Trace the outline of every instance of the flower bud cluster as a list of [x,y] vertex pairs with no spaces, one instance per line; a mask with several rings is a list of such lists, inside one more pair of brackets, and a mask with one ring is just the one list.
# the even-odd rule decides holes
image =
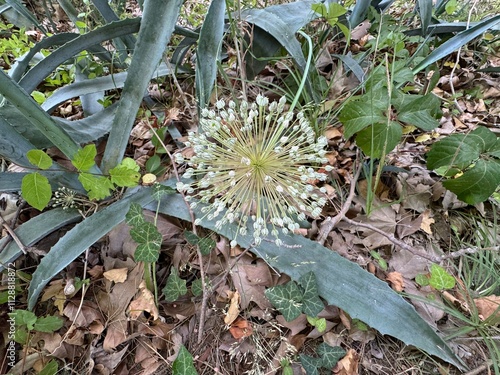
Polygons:
[[[253,236],[257,245],[270,233],[280,245],[279,230],[286,234],[299,228],[298,222],[305,220],[307,215],[315,218],[319,216],[326,201],[323,189],[317,189],[312,183],[327,180],[327,174],[318,171],[313,165],[324,165],[327,161],[325,157],[327,141],[323,136],[317,137],[302,111],[297,114],[285,110],[286,98],[282,98],[277,102],[269,102],[267,97],[259,95],[253,104],[242,100],[238,108],[234,102],[217,101],[214,110],[204,109],[201,114],[199,133],[190,132],[188,146],[192,147],[195,155],[186,161],[182,156],[175,157],[178,163],[187,162],[188,167],[182,178],[195,182],[179,182],[176,189],[188,194],[196,193],[201,202],[209,204],[202,209],[205,216],[197,220],[198,224],[205,218],[216,221],[216,227],[221,228],[229,223],[238,222],[240,235],[246,234],[248,225],[253,231]],[[330,171],[332,167],[328,166],[324,169]],[[196,206],[196,202],[191,202],[192,207]]]

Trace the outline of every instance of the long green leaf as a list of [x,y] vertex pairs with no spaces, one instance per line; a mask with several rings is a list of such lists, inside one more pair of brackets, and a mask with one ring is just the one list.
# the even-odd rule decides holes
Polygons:
[[208,105],[213,87],[215,82],[217,71],[217,63],[219,59],[219,54],[223,36],[225,11],[225,0],[212,0],[202,27],[200,33],[196,57],[196,92],[199,108],[203,108]]
[[[273,267],[287,274],[295,280],[312,271],[316,276],[320,296],[330,304],[337,306],[345,311],[352,317],[361,320],[381,333],[390,335],[399,339],[409,345],[413,345],[462,369],[464,365],[444,341],[423,319],[408,302],[396,293],[385,283],[352,262],[313,241],[301,236],[286,236],[281,238],[287,246],[276,246],[274,242],[262,241],[261,245],[252,250]],[[175,195],[161,201],[160,212],[186,220],[190,220],[182,197]],[[234,225],[228,225],[220,230],[215,229],[215,221],[204,220],[202,226],[233,239],[237,229]],[[253,238],[250,230],[248,235],[239,235],[236,239],[240,245],[247,248],[252,246]],[[156,203],[146,208],[156,210]],[[200,214],[196,208],[195,213]]]
[[500,22],[500,15],[496,15],[479,23],[475,26],[459,33],[438,47],[415,67],[413,69],[413,74],[416,74],[430,65],[444,57],[449,55],[488,30],[493,26]]
[[[15,232],[18,237],[25,246],[31,246],[49,234],[64,226],[75,222],[82,218],[80,214],[76,209],[63,210],[62,208],[58,208],[43,213],[33,218],[16,228]],[[15,261],[20,256],[23,254],[18,245],[8,237],[4,237],[0,242],[0,248],[7,245],[0,253],[0,271],[3,271],[3,266]]]
[[72,229],[53,246],[48,254],[44,257],[35,271],[28,291],[28,309],[32,310],[39,296],[43,289],[51,279],[72,262],[88,248],[109,232],[117,225],[124,220],[131,203],[134,202],[144,205],[152,201],[151,190],[148,188],[140,188],[135,192],[128,196],[87,218],[78,224]]
[[26,93],[21,87],[2,71],[0,71],[0,93],[31,123],[48,139],[56,146],[70,159],[78,151],[79,147],[67,133],[63,131],[45,111],[41,110],[40,106],[35,102],[33,98]]
[[434,0],[418,0],[418,10],[420,15],[421,23],[422,34],[423,36],[427,35],[428,27],[430,24],[432,19],[433,1]]
[[102,162],[102,168],[105,173],[118,164],[122,159],[136,115],[148,84],[160,61],[162,55],[174,29],[182,2],[181,0],[146,0],[144,4],[144,11],[136,47],[132,59],[117,113],[109,136]]

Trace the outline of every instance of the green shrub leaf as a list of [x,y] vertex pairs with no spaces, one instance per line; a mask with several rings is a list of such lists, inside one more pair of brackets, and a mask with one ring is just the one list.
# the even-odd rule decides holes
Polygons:
[[24,325],[26,325],[28,329],[29,330],[33,330],[37,319],[36,315],[32,312],[27,310],[16,310],[12,313],[7,314],[16,321],[15,322],[16,327],[20,327]]
[[[362,98],[348,102],[343,108],[339,115],[339,119],[345,126],[344,137],[348,139],[365,128],[376,123],[384,123],[388,121],[382,112],[388,109],[388,100],[382,96],[372,97],[365,95]],[[368,100],[369,106],[367,103]]]
[[373,158],[379,158],[383,155],[393,150],[398,144],[401,139],[402,133],[402,128],[399,123],[391,121],[389,124],[385,123],[377,123],[364,129],[357,134],[356,139],[357,145],[368,155]]
[[114,185],[112,183],[107,177],[103,176],[95,175],[87,173],[80,173],[78,179],[82,184],[82,185],[88,193],[88,197],[92,200],[100,200],[105,198],[111,195],[111,191],[114,189]]
[[88,144],[83,148],[78,151],[71,162],[79,171],[84,172],[88,172],[95,164],[95,159],[97,152],[95,144]]
[[58,362],[52,359],[47,364],[40,372],[39,375],[56,375],[58,372]]
[[298,281],[304,290],[302,301],[303,305],[302,310],[306,315],[313,317],[317,316],[323,309],[324,305],[319,296],[315,274],[312,271],[307,273],[300,277]]
[[48,332],[46,333],[54,332],[58,330],[62,327],[64,322],[60,317],[56,316],[48,316],[44,317],[38,318],[34,326],[34,330],[41,332]]
[[39,168],[43,170],[45,170],[51,167],[53,163],[52,159],[43,151],[34,149],[35,150],[32,150],[28,151],[26,155],[30,163]]
[[115,184],[120,187],[133,187],[138,185],[139,180],[141,176],[139,172],[140,168],[136,161],[130,158],[124,158],[120,164],[109,171],[111,177],[111,181]]
[[172,365],[172,370],[173,375],[198,375],[198,374],[194,366],[193,359],[192,355],[189,352],[182,344],[179,351],[177,356]]
[[440,101],[434,94],[428,94],[424,96],[416,95],[404,95],[405,99],[403,106],[397,109],[398,113],[397,117],[399,121],[403,122],[410,125],[413,125],[421,129],[428,131],[432,130],[439,126],[438,119],[441,113],[440,108]]
[[442,290],[449,289],[453,288],[455,285],[455,281],[454,277],[447,272],[444,268],[436,264],[432,264],[430,272],[431,274],[429,281],[430,285],[434,288],[438,290]]
[[172,302],[177,300],[181,296],[186,294],[187,292],[186,280],[179,277],[177,269],[172,268],[169,276],[167,279],[166,285],[162,291],[166,298],[167,302]]
[[277,285],[266,290],[265,295],[276,309],[277,308],[284,317],[286,321],[291,321],[297,318],[301,314],[303,305],[302,303],[303,297],[302,292],[294,281],[291,281],[284,285]]
[[153,224],[145,221],[145,222],[131,229],[130,234],[133,240],[139,244],[135,251],[134,255],[135,261],[141,261],[150,263],[158,261],[162,240],[162,235],[158,231],[157,227]]
[[23,198],[27,201],[29,205],[41,211],[47,206],[51,198],[52,194],[52,190],[48,179],[44,176],[36,172],[25,175],[23,178],[21,186],[21,191]]

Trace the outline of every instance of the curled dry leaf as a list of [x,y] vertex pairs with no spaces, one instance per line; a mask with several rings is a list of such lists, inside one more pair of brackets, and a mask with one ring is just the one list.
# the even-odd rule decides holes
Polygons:
[[474,301],[477,307],[479,313],[482,320],[485,320],[491,317],[500,320],[500,296],[492,295],[490,296],[484,297],[476,299]]
[[240,295],[238,291],[237,290],[233,292],[231,291],[227,291],[228,296],[230,299],[230,305],[228,310],[224,318],[224,322],[226,325],[230,325],[237,319],[240,312],[239,307],[240,299]]
[[404,281],[402,276],[401,273],[397,272],[391,272],[387,274],[386,279],[390,284],[393,289],[398,292],[402,292],[404,289]]
[[156,321],[159,317],[158,309],[155,303],[154,297],[152,293],[146,286],[145,281],[142,281],[139,287],[139,291],[136,298],[130,302],[127,313],[132,320],[135,320],[145,311],[151,314]]
[[103,275],[107,280],[112,281],[116,283],[121,283],[125,282],[127,278],[128,270],[127,268],[117,268],[119,269],[114,269],[104,272]]
[[358,375],[359,356],[354,349],[349,349],[347,353],[337,364],[333,370],[333,373],[339,375]]
[[434,219],[430,217],[431,211],[429,210],[425,210],[422,214],[422,221],[420,227],[423,231],[430,235],[432,235],[432,233],[431,224],[435,223],[435,220]]
[[243,338],[251,336],[253,332],[253,329],[251,323],[247,321],[247,320],[240,317],[238,317],[232,324],[229,330],[229,331],[233,337],[237,340],[239,340]]

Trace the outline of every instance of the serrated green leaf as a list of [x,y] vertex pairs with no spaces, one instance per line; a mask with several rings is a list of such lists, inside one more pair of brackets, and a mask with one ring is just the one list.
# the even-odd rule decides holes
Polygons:
[[387,100],[379,97],[372,97],[369,95],[363,95],[360,99],[349,101],[343,108],[339,115],[339,119],[343,124],[345,129],[344,136],[347,140],[355,134],[361,131],[367,127],[376,123],[386,123],[386,118],[382,112],[387,109],[388,104]]
[[191,290],[192,294],[196,297],[201,296],[203,292],[203,284],[201,278],[193,281],[191,285]]
[[47,206],[51,198],[52,194],[52,190],[48,179],[44,176],[36,172],[25,175],[22,180],[21,189],[22,197],[27,201],[29,205],[41,211]]
[[153,192],[152,193],[153,199],[157,200],[155,201],[160,201],[163,196],[169,194],[175,194],[176,190],[171,187],[163,185],[159,183],[155,183],[152,188]]
[[298,282],[304,290],[302,300],[303,305],[302,310],[306,315],[313,317],[317,316],[323,309],[324,305],[319,296],[315,274],[311,271],[301,276]]
[[363,151],[367,155],[373,158],[379,158],[383,155],[388,153],[394,149],[400,142],[402,134],[402,128],[398,122],[390,122],[389,125],[386,123],[377,123],[360,131],[356,137],[356,143]]
[[167,279],[166,285],[162,291],[164,296],[166,297],[167,302],[172,302],[177,300],[181,296],[186,294],[187,292],[186,280],[179,277],[177,269],[172,268],[169,276]]
[[317,353],[321,358],[322,365],[324,368],[331,369],[336,365],[338,361],[346,355],[346,351],[341,347],[337,346],[333,347],[323,342],[319,345],[317,349]]
[[403,122],[409,125],[413,125],[424,130],[429,131],[439,126],[438,120],[440,113],[440,101],[434,94],[428,94],[424,96],[416,95],[404,95],[410,100],[405,100],[404,106],[397,108],[398,113],[397,117],[399,121]]
[[471,205],[485,201],[493,194],[500,184],[500,160],[489,160],[479,159],[472,168],[468,170],[461,176],[457,178],[444,181],[443,186],[456,194],[459,199]]
[[140,167],[133,159],[129,158],[125,158],[119,165],[111,169],[109,172],[111,178],[111,182],[120,187],[133,187],[138,185],[139,180],[141,176],[139,172]]
[[57,374],[58,370],[58,365],[57,361],[53,360],[50,360],[40,372],[38,375],[53,375]]
[[88,144],[83,148],[78,151],[71,162],[79,171],[84,172],[88,172],[95,164],[95,159],[97,152],[95,144]]
[[447,272],[444,268],[436,264],[432,264],[430,269],[431,275],[429,281],[430,285],[434,288],[438,290],[442,290],[449,289],[453,288],[455,285],[455,281],[454,277]]
[[319,375],[318,369],[322,364],[322,360],[319,358],[313,357],[308,355],[300,354],[299,359],[300,357],[300,362],[302,366],[306,372],[307,375]]
[[136,203],[132,203],[125,217],[127,223],[131,226],[138,226],[142,225],[145,221],[144,217],[143,212],[142,206]]
[[37,319],[36,315],[32,312],[27,310],[16,310],[12,313],[9,313],[10,318],[14,319],[16,327],[20,327],[21,326],[26,325],[29,330],[33,330],[35,324],[37,320]]
[[139,244],[135,251],[134,258],[137,261],[141,261],[150,263],[158,261],[162,240],[162,236],[154,224],[145,221],[145,222],[131,229],[130,234],[133,240]]
[[60,329],[63,325],[63,320],[57,316],[48,316],[44,317],[38,318],[34,326],[34,328],[36,331],[49,333],[54,332]]
[[43,170],[45,170],[51,167],[53,163],[52,159],[43,151],[41,150],[32,149],[34,150],[29,150],[26,154],[27,157],[30,163],[39,168]]
[[198,375],[198,374],[194,365],[192,356],[186,348],[182,344],[179,350],[179,352],[177,356],[172,365],[173,375]]
[[87,173],[79,173],[78,179],[87,192],[88,196],[91,200],[100,200],[110,196],[114,186],[110,180],[110,179],[104,176],[95,175]]
[[291,281],[284,285],[279,285],[270,288],[265,291],[266,296],[274,307],[279,310],[284,317],[286,321],[291,321],[297,318],[302,313],[302,292],[294,281]]

